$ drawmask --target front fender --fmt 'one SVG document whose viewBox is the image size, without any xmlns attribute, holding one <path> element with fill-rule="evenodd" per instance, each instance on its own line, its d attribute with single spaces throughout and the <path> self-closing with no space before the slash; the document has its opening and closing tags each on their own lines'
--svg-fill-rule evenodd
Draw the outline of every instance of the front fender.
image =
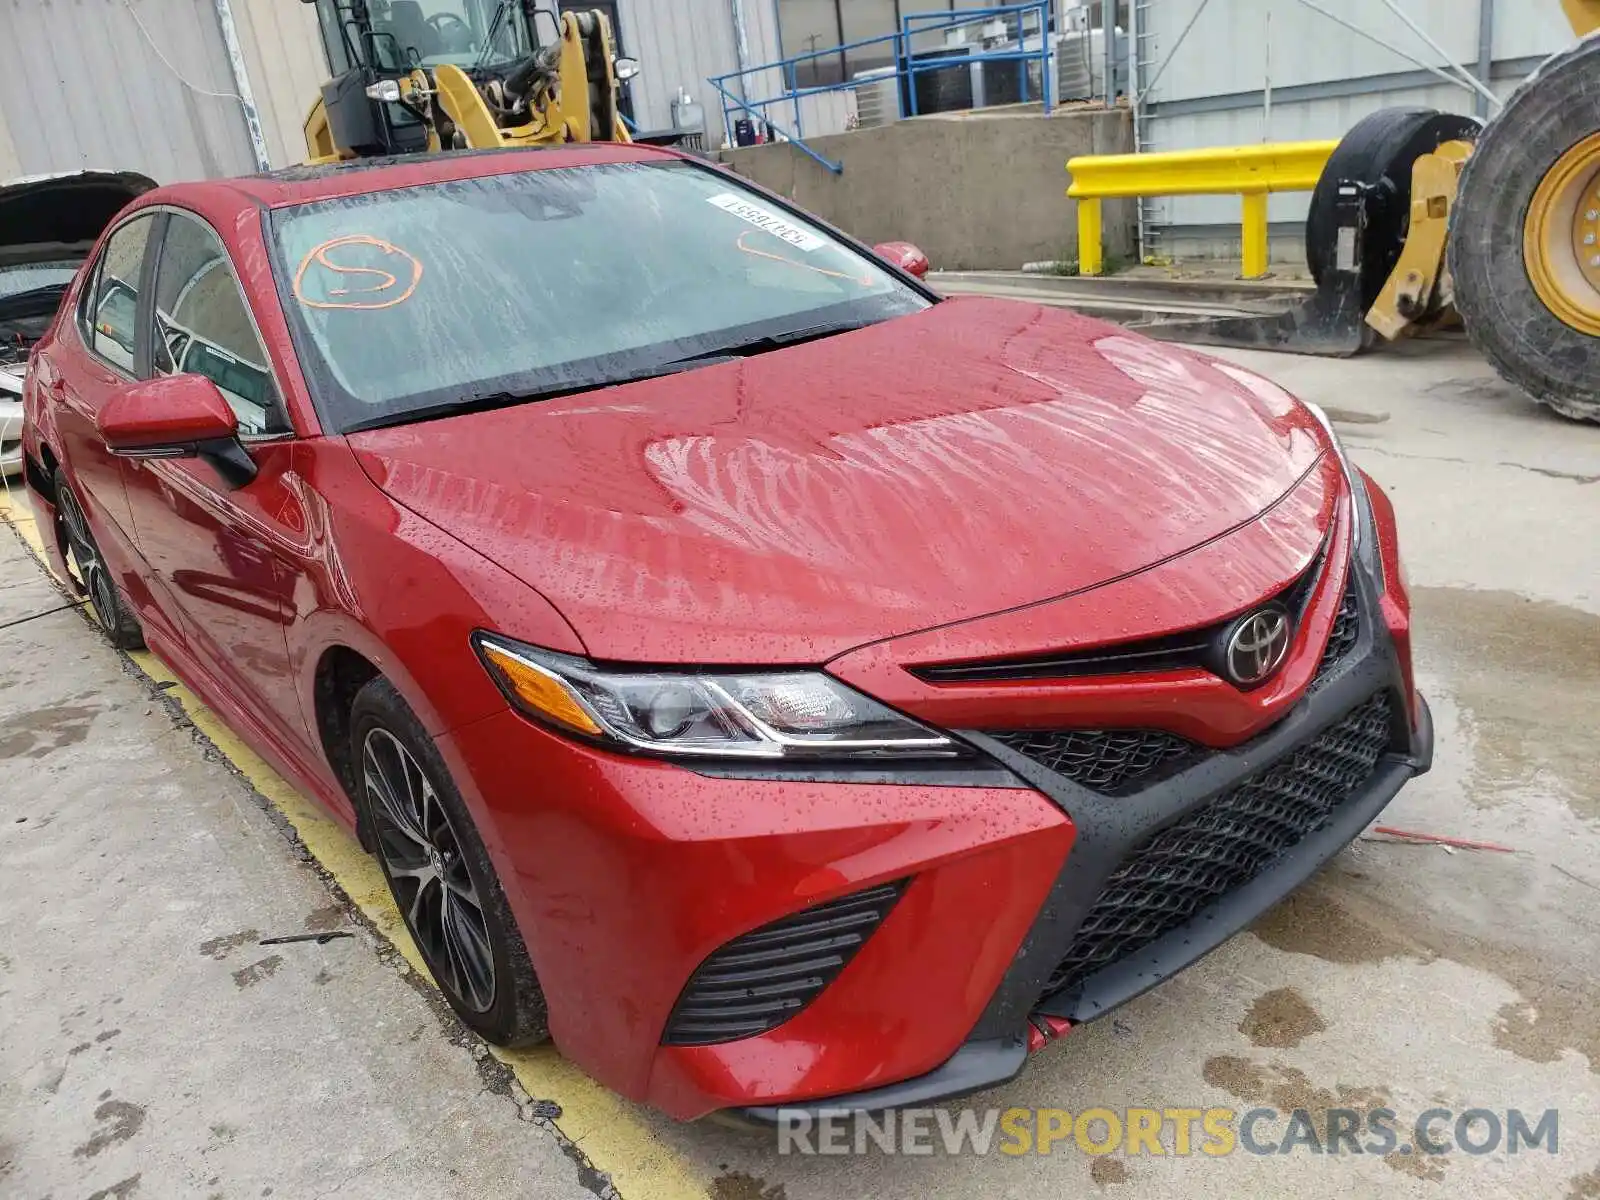
<svg viewBox="0 0 1600 1200">
<path fill-rule="evenodd" d="M 491 561 L 392 500 L 365 476 L 343 439 L 315 438 L 297 444 L 294 463 L 301 509 L 299 542 L 292 550 L 288 651 L 307 728 L 318 729 L 316 688 L 319 664 L 331 649 L 348 649 L 372 663 L 398 690 L 440 748 L 499 868 L 503 864 L 503 839 L 464 760 L 449 749 L 446 733 L 506 710 L 507 702 L 479 663 L 469 639 L 482 628 L 569 653 L 584 654 L 584 646 L 559 612 L 534 590 Z"/>
</svg>

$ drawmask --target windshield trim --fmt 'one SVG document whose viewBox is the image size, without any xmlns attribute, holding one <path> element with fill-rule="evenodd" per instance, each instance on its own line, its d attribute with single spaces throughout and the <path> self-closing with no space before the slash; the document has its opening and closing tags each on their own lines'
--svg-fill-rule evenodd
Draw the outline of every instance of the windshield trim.
<svg viewBox="0 0 1600 1200">
<path fill-rule="evenodd" d="M 530 399 L 514 403 L 534 404 L 548 398 L 645 381 L 626 377 L 573 389 L 553 384 L 548 378 L 553 366 L 403 396 L 405 407 L 419 412 L 409 421 L 399 398 L 369 416 L 342 416 L 332 393 L 339 386 L 324 378 L 327 368 L 304 320 L 294 312 L 293 271 L 277 233 L 278 225 L 302 209 L 328 202 L 319 200 L 261 210 L 262 230 L 280 306 L 313 407 L 325 432 L 342 434 L 437 419 L 449 414 L 422 412 L 454 397 L 464 400 L 496 393 L 530 394 Z M 652 169 L 695 171 L 746 192 L 821 231 L 866 260 L 930 308 L 945 298 L 902 268 L 878 256 L 872 248 L 808 211 L 728 170 L 677 154 L 624 161 Z M 859 306 L 860 300 L 850 300 L 797 314 L 729 327 L 675 343 L 656 362 L 642 362 L 630 375 L 658 376 L 677 360 L 708 358 L 684 365 L 684 372 L 723 364 L 723 359 L 712 356 L 731 344 L 753 342 L 794 332 L 793 319 L 801 318 L 805 327 L 838 323 Z M 466 180 L 500 178 L 554 171 L 588 171 L 607 164 L 541 168 L 462 177 Z M 604 355 L 555 365 L 566 375 L 614 356 Z M 418 183 L 372 191 L 403 192 L 432 188 L 453 180 L 426 180 Z M 902 313 L 848 322 L 854 328 L 862 328 L 913 313 Z M 371 192 L 355 192 L 328 199 L 355 200 Z"/>
</svg>

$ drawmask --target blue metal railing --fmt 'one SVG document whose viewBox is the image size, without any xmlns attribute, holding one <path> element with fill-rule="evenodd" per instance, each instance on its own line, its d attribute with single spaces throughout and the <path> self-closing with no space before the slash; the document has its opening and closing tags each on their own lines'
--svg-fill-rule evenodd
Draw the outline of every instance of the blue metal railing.
<svg viewBox="0 0 1600 1200">
<path fill-rule="evenodd" d="M 984 8 L 903 14 L 898 31 L 800 54 L 712 77 L 708 80 L 722 98 L 725 136 L 733 143 L 735 114 L 741 113 L 769 128 L 832 173 L 842 173 L 842 164 L 826 157 L 804 141 L 801 100 L 810 96 L 855 89 L 869 80 L 852 80 L 802 87 L 797 82 L 796 64 L 822 59 L 838 58 L 867 47 L 889 46 L 895 70 L 871 78 L 870 82 L 893 80 L 898 118 L 920 115 L 916 79 L 920 73 L 959 68 L 983 62 L 1039 62 L 1043 110 L 1048 114 L 1053 106 L 1050 73 L 1051 46 L 1049 38 L 1050 0 L 1027 0 Z M 991 51 L 981 50 L 959 55 L 915 55 L 911 38 L 1013 15 L 1017 16 L 1017 49 Z M 731 90 L 734 85 L 743 94 L 747 78 L 772 71 L 779 72 L 784 89 L 773 97 L 755 100 Z M 772 119 L 771 108 L 787 104 L 791 108 L 793 123 L 790 129 Z M 1028 102 L 1028 74 L 1026 66 L 1020 71 L 1021 101 Z M 1038 16 L 1036 34 L 1029 35 L 1025 13 Z M 1034 35 L 1039 43 L 1036 49 L 1027 48 Z"/>
</svg>

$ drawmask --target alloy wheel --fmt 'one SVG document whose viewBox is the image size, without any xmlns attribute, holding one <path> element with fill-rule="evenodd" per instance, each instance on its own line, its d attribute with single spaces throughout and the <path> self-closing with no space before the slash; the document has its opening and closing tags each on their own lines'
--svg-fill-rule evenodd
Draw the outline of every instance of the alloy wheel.
<svg viewBox="0 0 1600 1200">
<path fill-rule="evenodd" d="M 379 850 L 405 920 L 438 981 L 473 1012 L 485 1012 L 494 1004 L 496 975 L 485 909 L 462 853 L 461 843 L 432 782 L 406 747 L 384 728 L 368 731 L 363 744 L 363 779 Z"/>
<path fill-rule="evenodd" d="M 72 492 L 64 489 L 59 494 L 59 508 L 66 531 L 71 553 L 81 579 L 90 596 L 97 621 L 105 628 L 113 630 L 117 610 L 114 586 L 89 530 L 84 513 Z"/>
</svg>

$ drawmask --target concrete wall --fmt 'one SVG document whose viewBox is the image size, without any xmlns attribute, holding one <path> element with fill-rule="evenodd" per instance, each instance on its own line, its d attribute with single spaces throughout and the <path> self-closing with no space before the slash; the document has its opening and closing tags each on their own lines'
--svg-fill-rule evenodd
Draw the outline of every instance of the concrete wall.
<svg viewBox="0 0 1600 1200">
<path fill-rule="evenodd" d="M 994 110 L 929 116 L 807 141 L 820 154 L 843 163 L 843 174 L 833 175 L 794 146 L 781 143 L 722 153 L 734 171 L 782 194 L 867 243 L 899 239 L 914 242 L 928 254 L 936 269 L 1014 269 L 1029 261 L 1078 259 L 1075 204 L 1066 198 L 1066 160 L 1078 154 L 1131 152 L 1131 123 L 1125 111 L 1072 111 L 1045 116 L 1035 109 Z M 1132 202 L 1108 203 L 1104 221 L 1107 254 L 1132 256 L 1134 240 Z"/>
</svg>

